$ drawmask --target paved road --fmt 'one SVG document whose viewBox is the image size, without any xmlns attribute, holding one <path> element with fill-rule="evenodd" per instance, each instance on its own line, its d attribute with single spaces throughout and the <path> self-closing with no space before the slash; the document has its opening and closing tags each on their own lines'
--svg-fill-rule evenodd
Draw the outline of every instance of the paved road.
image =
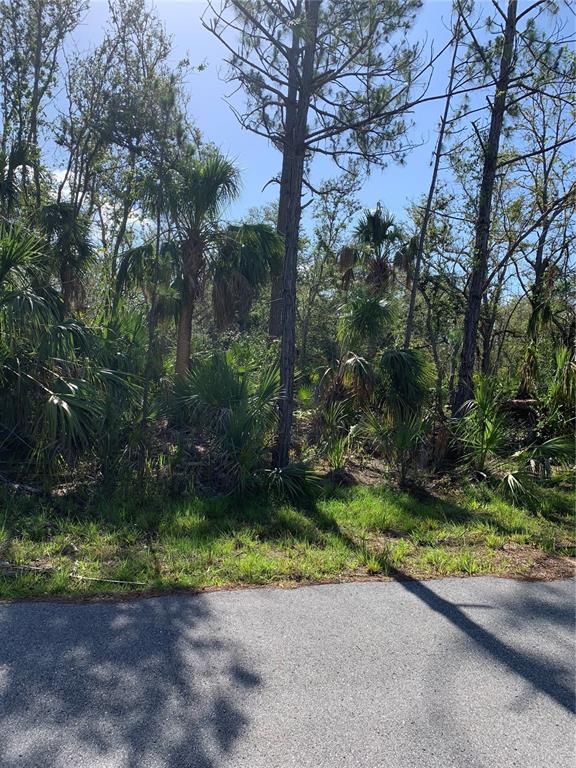
<svg viewBox="0 0 576 768">
<path fill-rule="evenodd" d="M 264 589 L 87 605 L 36 603 L 0 605 L 0 768 L 415 768 L 547 768 L 573 765 L 574 657 L 573 652 L 574 582 L 530 583 L 480 578 L 423 582 L 327 585 L 285 591 Z"/>
</svg>

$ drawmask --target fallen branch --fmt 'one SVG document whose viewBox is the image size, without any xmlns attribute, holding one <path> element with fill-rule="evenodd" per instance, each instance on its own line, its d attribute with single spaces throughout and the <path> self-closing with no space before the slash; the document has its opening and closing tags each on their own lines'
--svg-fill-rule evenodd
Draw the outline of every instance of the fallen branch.
<svg viewBox="0 0 576 768">
<path fill-rule="evenodd" d="M 6 561 L 0 561 L 0 572 L 4 575 L 13 576 L 19 573 L 26 572 L 39 573 L 45 575 L 50 575 L 58 572 L 54 568 L 43 566 L 19 565 L 13 564 Z M 89 581 L 110 583 L 137 586 L 148 586 L 146 582 L 119 580 L 100 577 L 92 577 L 84 576 L 80 574 L 68 573 L 68 577 L 83 581 Z"/>
<path fill-rule="evenodd" d="M 44 491 L 42 489 L 32 486 L 11 481 L 4 475 L 0 472 L 0 482 L 6 484 L 12 492 L 17 493 L 22 493 L 28 495 L 34 495 L 39 496 L 44 495 Z"/>
</svg>

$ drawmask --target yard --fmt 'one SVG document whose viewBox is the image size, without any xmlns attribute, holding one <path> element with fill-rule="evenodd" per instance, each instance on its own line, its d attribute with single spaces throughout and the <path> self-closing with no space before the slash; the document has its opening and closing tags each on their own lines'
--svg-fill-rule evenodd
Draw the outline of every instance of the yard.
<svg viewBox="0 0 576 768">
<path fill-rule="evenodd" d="M 538 503 L 516 507 L 484 486 L 471 484 L 463 491 L 447 485 L 410 493 L 379 485 L 327 489 L 316 501 L 301 505 L 278 504 L 265 498 L 239 499 L 163 498 L 161 493 L 143 499 L 132 498 L 93 499 L 83 507 L 76 499 L 53 499 L 49 501 L 5 497 L 0 522 L 0 597 L 84 596 L 123 592 L 149 592 L 227 588 L 252 585 L 292 586 L 304 583 L 392 577 L 432 578 L 447 575 L 493 574 L 534 578 L 550 578 L 572 575 L 574 547 L 574 494 L 571 480 L 566 476 L 550 481 Z"/>
</svg>

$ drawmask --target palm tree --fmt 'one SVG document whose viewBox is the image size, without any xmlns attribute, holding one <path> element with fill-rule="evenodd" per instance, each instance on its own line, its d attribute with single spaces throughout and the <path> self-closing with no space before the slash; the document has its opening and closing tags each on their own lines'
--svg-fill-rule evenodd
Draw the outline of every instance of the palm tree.
<svg viewBox="0 0 576 768">
<path fill-rule="evenodd" d="M 393 323 L 394 313 L 392 304 L 373 292 L 360 289 L 356 291 L 349 296 L 345 304 L 341 307 L 337 330 L 339 341 L 342 347 L 342 352 L 358 352 L 365 346 L 368 359 L 372 360 L 375 356 L 378 346 L 382 346 L 384 335 Z"/>
<path fill-rule="evenodd" d="M 257 291 L 281 263 L 283 251 L 283 238 L 271 227 L 264 224 L 228 225 L 218 238 L 218 252 L 213 265 L 213 277 L 212 300 L 215 321 L 217 328 L 221 330 L 231 325 L 235 319 L 241 328 L 245 325 Z"/>
<path fill-rule="evenodd" d="M 149 310 L 152 305 L 154 289 L 156 289 L 156 306 L 155 310 L 156 321 L 161 322 L 177 316 L 178 306 L 177 291 L 174 284 L 177 277 L 178 266 L 178 253 L 174 243 L 168 241 L 161 244 L 159 250 L 158 259 L 156 260 L 154 243 L 150 241 L 122 252 L 120 256 L 112 302 L 112 317 L 116 315 L 122 295 L 131 289 L 139 289 Z"/>
<path fill-rule="evenodd" d="M 61 284 L 64 314 L 69 314 L 71 310 L 77 309 L 83 295 L 82 277 L 87 267 L 96 257 L 90 234 L 90 220 L 72 204 L 68 202 L 54 202 L 43 206 L 40 215 L 40 222 L 52 250 L 54 260 Z"/>
<path fill-rule="evenodd" d="M 177 234 L 180 258 L 181 280 L 180 305 L 177 330 L 176 355 L 176 374 L 185 374 L 189 368 L 193 312 L 196 300 L 200 296 L 211 255 L 215 253 L 218 234 L 218 218 L 223 208 L 238 196 L 239 190 L 239 172 L 232 162 L 215 148 L 209 148 L 196 155 L 190 150 L 184 151 L 172 173 L 167 175 L 165 197 L 170 217 Z"/>
<path fill-rule="evenodd" d="M 392 247 L 402 243 L 403 235 L 393 216 L 389 213 L 378 203 L 375 209 L 365 211 L 354 231 L 355 241 L 354 246 L 343 248 L 340 254 L 340 267 L 344 287 L 348 288 L 354 276 L 354 269 L 359 263 L 365 267 L 367 284 L 376 291 L 380 292 L 388 286 L 394 267 L 394 258 L 392 254 Z"/>
</svg>

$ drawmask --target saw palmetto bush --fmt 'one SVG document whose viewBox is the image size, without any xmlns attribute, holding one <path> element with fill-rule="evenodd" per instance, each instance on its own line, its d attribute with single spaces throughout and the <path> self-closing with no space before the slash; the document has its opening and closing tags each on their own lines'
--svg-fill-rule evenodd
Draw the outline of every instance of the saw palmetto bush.
<svg viewBox="0 0 576 768">
<path fill-rule="evenodd" d="M 383 377 L 384 400 L 386 406 L 394 415 L 397 420 L 407 419 L 421 412 L 430 396 L 434 383 L 434 368 L 425 353 L 416 349 L 388 349 L 382 355 L 380 361 L 380 370 Z"/>
<path fill-rule="evenodd" d="M 491 378 L 476 376 L 474 382 L 474 396 L 463 405 L 461 417 L 456 424 L 455 436 L 465 461 L 480 479 L 497 484 L 506 493 L 516 499 L 537 493 L 536 481 L 548 477 L 552 463 L 561 465 L 573 460 L 575 448 L 573 435 L 559 435 L 544 441 L 532 443 L 516 451 L 510 451 L 509 428 L 503 406 L 503 396 L 496 382 Z"/>
<path fill-rule="evenodd" d="M 136 386 L 131 375 L 119 365 L 118 347 L 110 334 L 96 329 L 89 329 L 74 319 L 62 319 L 62 301 L 49 285 L 46 270 L 48 252 L 45 241 L 28 231 L 6 227 L 0 230 L 0 434 L 0 462 L 15 471 L 26 468 L 51 482 L 55 479 L 63 465 L 83 454 L 98 462 L 112 429 L 119 424 L 118 404 L 126 405 L 136 396 Z M 116 418 L 110 419 L 113 409 Z"/>
<path fill-rule="evenodd" d="M 270 367 L 260 373 L 253 371 L 241 372 L 234 368 L 224 354 L 195 359 L 185 380 L 177 382 L 176 396 L 177 404 L 182 407 L 191 424 L 201 425 L 208 443 L 209 459 L 220 483 L 225 491 L 240 490 L 255 484 L 257 472 L 263 465 L 276 419 L 275 409 L 279 393 L 279 378 L 277 369 Z"/>
<path fill-rule="evenodd" d="M 277 420 L 277 403 L 280 396 L 280 381 L 277 366 L 242 368 L 234 367 L 230 357 L 222 353 L 195 359 L 186 378 L 176 381 L 175 402 L 182 415 L 200 430 L 207 444 L 210 475 L 219 485 L 219 490 L 229 493 L 259 489 L 263 487 L 292 496 L 306 493 L 314 475 L 303 465 L 291 465 L 282 472 L 274 472 L 268 469 L 270 449 Z"/>
<path fill-rule="evenodd" d="M 378 451 L 396 470 L 398 481 L 401 486 L 406 484 L 410 474 L 415 468 L 418 450 L 426 435 L 428 423 L 424 415 L 425 407 L 432 391 L 434 379 L 434 370 L 427 357 L 420 350 L 404 349 L 390 349 L 384 351 L 379 362 L 380 381 L 378 390 L 370 407 L 365 410 L 360 429 L 369 446 Z"/>
<path fill-rule="evenodd" d="M 478 376 L 474 379 L 474 397 L 463 405 L 461 418 L 457 425 L 457 435 L 467 462 L 477 473 L 484 473 L 488 462 L 502 453 L 508 439 L 507 424 L 502 408 L 502 395 L 494 379 Z"/>
<path fill-rule="evenodd" d="M 365 290 L 357 290 L 349 296 L 345 304 L 340 308 L 337 329 L 338 340 L 344 353 L 349 352 L 360 353 L 366 347 L 367 357 L 372 358 L 394 319 L 394 309 L 392 303 L 378 294 Z"/>
<path fill-rule="evenodd" d="M 418 449 L 426 433 L 426 425 L 421 416 L 414 414 L 405 418 L 397 418 L 391 411 L 379 412 L 370 410 L 365 412 L 359 430 L 369 446 L 384 458 L 395 471 L 398 483 L 402 487 L 406 486 L 409 475 L 415 464 Z"/>
<path fill-rule="evenodd" d="M 565 346 L 561 346 L 554 351 L 550 374 L 538 397 L 539 422 L 538 426 L 540 434 L 544 437 L 574 434 L 576 422 L 576 360 L 574 351 Z"/>
<path fill-rule="evenodd" d="M 317 411 L 317 421 L 319 422 L 320 442 L 321 451 L 325 456 L 330 468 L 334 473 L 343 470 L 349 457 L 357 430 L 356 417 L 352 403 L 348 400 L 335 400 L 319 404 Z"/>
<path fill-rule="evenodd" d="M 364 404 L 372 397 L 377 377 L 374 364 L 374 359 L 383 340 L 393 321 L 395 315 L 393 306 L 389 301 L 370 291 L 359 289 L 351 293 L 344 304 L 338 309 L 337 336 L 339 351 L 337 359 L 323 373 L 318 389 L 321 403 L 343 400 L 353 401 L 357 406 Z"/>
</svg>

